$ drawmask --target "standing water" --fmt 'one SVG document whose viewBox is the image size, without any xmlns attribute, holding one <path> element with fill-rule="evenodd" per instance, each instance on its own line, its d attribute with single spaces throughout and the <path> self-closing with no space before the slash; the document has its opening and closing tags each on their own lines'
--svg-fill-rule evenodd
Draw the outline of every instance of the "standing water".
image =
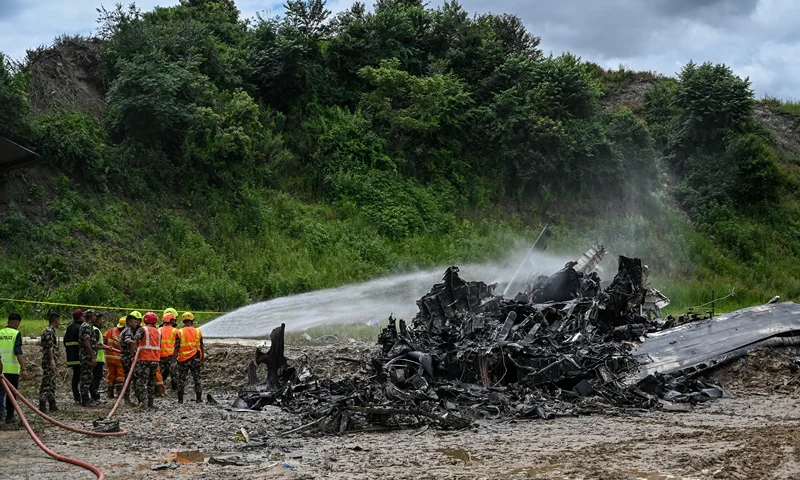
<svg viewBox="0 0 800 480">
<path fill-rule="evenodd" d="M 323 325 L 344 324 L 361 324 L 385 321 L 391 315 L 409 320 L 415 316 L 418 310 L 415 301 L 428 293 L 433 285 L 440 282 L 447 266 L 411 272 L 377 278 L 369 281 L 340 287 L 279 298 L 243 307 L 220 317 L 200 327 L 206 337 L 267 338 L 273 329 L 285 322 L 287 331 L 297 331 Z M 496 294 L 502 292 L 527 252 L 521 251 L 500 262 L 459 265 L 459 274 L 465 281 L 480 280 L 488 284 L 497 283 Z M 569 259 L 557 259 L 548 255 L 536 255 L 536 269 L 548 275 L 562 268 Z"/>
</svg>

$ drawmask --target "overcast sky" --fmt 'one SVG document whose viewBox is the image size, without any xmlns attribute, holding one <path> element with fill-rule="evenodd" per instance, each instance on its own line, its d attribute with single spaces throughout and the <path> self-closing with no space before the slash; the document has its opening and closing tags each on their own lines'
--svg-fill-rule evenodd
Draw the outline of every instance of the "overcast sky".
<svg viewBox="0 0 800 480">
<path fill-rule="evenodd" d="M 556 54 L 568 51 L 607 67 L 623 65 L 636 70 L 651 70 L 673 76 L 688 60 L 727 63 L 740 77 L 749 76 L 758 97 L 768 95 L 800 100 L 800 22 L 800 0 L 462 0 L 462 5 L 471 12 L 513 13 L 519 15 L 533 33 L 541 37 L 543 51 Z M 115 1 L 91 0 L 0 0 L 0 50 L 15 58 L 21 57 L 26 49 L 51 42 L 58 33 L 91 33 L 96 25 L 96 9 L 101 3 L 110 9 Z M 257 12 L 282 13 L 281 3 L 264 0 L 236 0 L 244 16 L 251 17 Z M 178 0 L 140 0 L 135 3 L 144 11 L 158 4 L 165 6 L 176 4 Z M 329 8 L 335 11 L 350 6 L 350 0 L 328 0 Z"/>
</svg>

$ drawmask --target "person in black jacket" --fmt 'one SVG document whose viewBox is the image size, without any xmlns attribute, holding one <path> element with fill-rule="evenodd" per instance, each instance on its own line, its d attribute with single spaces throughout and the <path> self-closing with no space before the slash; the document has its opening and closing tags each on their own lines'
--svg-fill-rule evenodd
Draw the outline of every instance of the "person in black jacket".
<svg viewBox="0 0 800 480">
<path fill-rule="evenodd" d="M 71 386 L 75 402 L 81 404 L 81 398 L 79 389 L 80 375 L 80 361 L 79 354 L 80 348 L 79 341 L 79 331 L 81 324 L 85 321 L 84 314 L 80 309 L 73 312 L 73 322 L 67 328 L 63 340 L 65 346 L 67 358 L 67 366 L 73 370 Z"/>
</svg>

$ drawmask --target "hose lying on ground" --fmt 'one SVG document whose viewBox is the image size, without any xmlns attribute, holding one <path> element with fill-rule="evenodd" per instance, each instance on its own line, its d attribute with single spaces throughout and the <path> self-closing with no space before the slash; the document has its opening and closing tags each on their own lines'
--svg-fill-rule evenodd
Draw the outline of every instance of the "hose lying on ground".
<svg viewBox="0 0 800 480">
<path fill-rule="evenodd" d="M 46 453 L 57 460 L 75 465 L 90 471 L 96 475 L 99 480 L 104 480 L 104 474 L 96 467 L 86 462 L 61 455 L 54 452 L 44 445 L 32 429 L 29 424 L 20 406 L 17 402 L 13 393 L 15 390 L 11 384 L 7 380 L 4 376 L 0 375 L 0 382 L 5 390 L 8 397 L 28 433 L 37 445 Z"/>
<path fill-rule="evenodd" d="M 128 431 L 123 430 L 118 432 L 96 432 L 77 428 L 66 425 L 45 414 L 38 409 L 29 401 L 12 385 L 8 383 L 8 388 L 29 408 L 42 418 L 54 425 L 66 430 L 85 435 L 97 437 L 119 436 L 128 434 Z"/>
<path fill-rule="evenodd" d="M 119 394 L 114 406 L 105 419 L 109 421 L 117 409 L 121 401 L 122 400 L 131 380 L 137 362 L 139 357 L 140 349 L 137 349 L 136 353 L 134 357 L 125 382 L 122 389 Z"/>
</svg>

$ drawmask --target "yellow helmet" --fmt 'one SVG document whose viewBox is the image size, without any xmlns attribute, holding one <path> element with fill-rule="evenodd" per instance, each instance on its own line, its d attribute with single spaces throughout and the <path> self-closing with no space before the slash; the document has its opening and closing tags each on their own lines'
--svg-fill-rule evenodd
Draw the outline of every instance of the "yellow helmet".
<svg viewBox="0 0 800 480">
<path fill-rule="evenodd" d="M 173 308 L 166 308 L 163 313 L 162 318 L 168 314 L 172 313 L 171 314 L 176 318 L 178 317 L 178 311 Z"/>
<path fill-rule="evenodd" d="M 194 315 L 190 312 L 184 312 L 182 315 L 182 321 L 194 321 Z"/>
<path fill-rule="evenodd" d="M 133 311 L 128 315 L 134 317 L 140 320 L 144 317 L 143 316 L 140 311 Z"/>
<path fill-rule="evenodd" d="M 126 325 L 126 316 L 122 316 L 121 318 L 120 316 L 117 326 L 117 328 L 124 328 Z"/>
</svg>

